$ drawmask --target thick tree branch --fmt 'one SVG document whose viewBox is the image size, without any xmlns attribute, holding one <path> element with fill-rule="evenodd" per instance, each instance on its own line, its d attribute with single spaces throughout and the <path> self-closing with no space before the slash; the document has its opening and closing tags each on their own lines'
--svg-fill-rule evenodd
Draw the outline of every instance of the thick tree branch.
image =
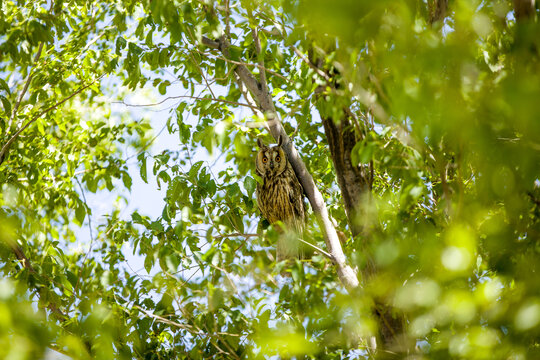
<svg viewBox="0 0 540 360">
<path fill-rule="evenodd" d="M 443 21 L 446 15 L 447 11 L 448 4 L 448 0 L 431 0 L 428 2 L 429 12 L 429 23 L 432 27 L 435 23 Z"/>
<path fill-rule="evenodd" d="M 346 259 L 341 246 L 338 235 L 331 221 L 322 195 L 316 187 L 313 179 L 282 126 L 274 106 L 273 101 L 269 93 L 264 91 L 261 84 L 245 66 L 239 65 L 234 70 L 240 80 L 247 88 L 259 107 L 270 121 L 268 123 L 268 128 L 274 139 L 278 139 L 280 136 L 284 139 L 283 146 L 284 151 L 286 152 L 296 174 L 303 187 L 321 227 L 328 251 L 337 268 L 339 278 L 342 283 L 347 289 L 352 290 L 359 286 L 359 282 L 355 271 L 346 263 Z M 228 46 L 227 40 L 223 38 L 219 41 L 214 41 L 203 37 L 203 44 L 221 51 L 225 57 L 229 57 Z"/>
<path fill-rule="evenodd" d="M 535 0 L 513 0 L 515 16 L 518 21 L 522 21 L 528 19 L 533 19 L 536 11 L 535 6 Z"/>
<path fill-rule="evenodd" d="M 258 34 L 258 30 L 256 25 L 252 31 L 252 35 L 254 40 L 255 47 L 257 52 L 257 56 L 259 57 L 259 68 L 264 69 L 265 66 L 264 61 L 264 54 L 262 54 L 262 50 L 259 37 Z M 261 70 L 259 76 L 260 83 L 262 87 L 262 91 L 267 93 L 269 91 L 268 88 L 265 71 Z"/>
<path fill-rule="evenodd" d="M 371 181 L 367 168 L 358 166 L 353 166 L 351 159 L 351 153 L 358 139 L 354 131 L 348 118 L 344 117 L 338 121 L 332 118 L 321 116 L 333 162 L 336 169 L 336 175 L 344 203 L 351 230 L 354 236 L 358 235 L 362 233 L 362 225 L 359 221 L 359 206 L 364 195 L 369 195 L 371 188 Z"/>
<path fill-rule="evenodd" d="M 255 101 L 245 86 L 241 81 L 239 77 L 235 72 L 233 75 L 236 82 L 238 86 L 240 91 L 244 97 L 244 98 L 249 105 L 255 115 L 263 119 L 264 115 L 261 111 L 257 105 Z"/>
</svg>

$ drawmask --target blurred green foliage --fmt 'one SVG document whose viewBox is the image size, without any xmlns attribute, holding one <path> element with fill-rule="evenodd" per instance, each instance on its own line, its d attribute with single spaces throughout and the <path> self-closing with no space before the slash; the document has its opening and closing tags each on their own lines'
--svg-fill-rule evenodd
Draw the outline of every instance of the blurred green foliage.
<svg viewBox="0 0 540 360">
<path fill-rule="evenodd" d="M 378 332 L 372 306 L 383 302 L 406 319 L 405 334 L 395 334 L 413 346 L 407 350 L 414 358 L 533 359 L 540 357 L 540 120 L 540 26 L 536 17 L 516 21 L 511 1 L 450 0 L 445 17 L 431 24 L 431 6 L 437 1 L 176 1 L 11 1 L 0 2 L 0 146 L 4 146 L 19 128 L 30 124 L 11 144 L 0 169 L 0 359 L 36 359 L 50 348 L 76 359 L 104 358 L 147 359 L 190 358 L 359 358 L 387 357 L 402 349 L 371 350 L 369 338 Z M 343 245 L 350 263 L 361 273 L 372 262 L 377 272 L 362 279 L 362 288 L 350 295 L 342 288 L 332 263 L 318 254 L 303 262 L 274 263 L 274 245 L 278 234 L 272 227 L 257 235 L 258 212 L 253 194 L 257 176 L 253 173 L 255 138 L 264 135 L 254 124 L 261 119 L 245 115 L 246 101 L 233 75 L 237 65 L 244 64 L 258 77 L 263 63 L 269 88 L 284 125 L 323 194 L 330 212 L 347 238 Z M 314 106 L 328 116 L 341 117 L 345 106 L 357 117 L 362 134 L 350 157 L 356 167 L 374 163 L 373 196 L 362 205 L 362 219 L 346 219 L 323 128 Z M 114 110 L 111 101 L 122 101 L 130 92 L 145 87 L 170 97 L 174 82 L 187 89 L 163 122 L 167 131 L 178 136 L 178 146 L 156 154 L 151 151 L 152 126 L 126 110 Z M 161 216 L 151 217 L 141 209 L 125 217 L 112 203 L 107 218 L 97 224 L 88 222 L 92 209 L 84 194 L 131 189 L 134 175 L 166 191 Z M 231 41 L 230 58 L 201 44 L 202 36 L 213 40 L 225 35 Z M 126 260 L 128 248 L 143 259 L 146 276 L 131 270 Z M 324 249 L 321 233 L 311 215 L 307 240 Z M 307 59 L 317 57 L 332 76 L 329 84 Z M 92 226 L 92 247 L 81 243 L 79 226 Z M 354 238 L 348 229 L 351 222 L 361 223 L 365 233 Z M 128 165 L 136 161 L 138 173 L 128 172 Z M 255 28 L 262 51 L 256 51 Z"/>
</svg>

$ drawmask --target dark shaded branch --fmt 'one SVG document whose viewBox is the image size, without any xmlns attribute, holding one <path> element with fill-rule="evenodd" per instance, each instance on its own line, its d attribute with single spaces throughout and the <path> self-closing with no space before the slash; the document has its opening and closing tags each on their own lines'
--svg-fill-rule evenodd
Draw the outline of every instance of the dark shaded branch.
<svg viewBox="0 0 540 360">
<path fill-rule="evenodd" d="M 515 15 L 517 21 L 521 21 L 529 19 L 533 19 L 536 13 L 535 4 L 535 0 L 513 0 L 514 9 Z"/>
<path fill-rule="evenodd" d="M 363 242 L 358 246 L 363 249 L 367 249 L 367 239 L 371 229 L 365 227 L 363 220 L 366 214 L 361 205 L 370 201 L 373 176 L 373 166 L 360 165 L 354 166 L 352 160 L 352 152 L 357 142 L 362 140 L 364 135 L 356 118 L 349 105 L 344 105 L 340 116 L 324 115 L 324 107 L 319 106 L 325 101 L 322 97 L 318 102 L 318 106 L 328 143 L 338 182 L 341 192 L 351 232 L 355 238 L 364 237 Z M 414 346 L 402 340 L 400 336 L 403 332 L 405 322 L 403 315 L 399 313 L 383 298 L 375 300 L 373 307 L 373 315 L 378 324 L 378 337 L 381 342 L 381 348 L 377 350 L 378 356 L 383 358 L 395 353 L 387 350 L 391 349 L 397 351 L 400 355 L 408 352 Z M 313 51 L 307 62 L 318 69 L 317 73 L 323 72 L 326 79 L 338 79 L 335 75 L 339 75 L 335 69 L 326 69 L 321 58 L 317 58 Z M 368 256 L 366 265 L 362 271 L 363 277 L 367 282 L 375 276 L 377 270 L 375 262 Z M 339 80 L 334 80 L 326 85 L 335 94 L 343 87 Z M 329 89 L 321 88 L 316 92 L 321 93 Z M 355 127 L 359 130 L 355 133 Z"/>
<path fill-rule="evenodd" d="M 353 166 L 351 159 L 351 153 L 357 141 L 357 138 L 348 118 L 345 117 L 337 121 L 331 118 L 321 116 L 330 151 L 336 172 L 339 187 L 340 187 L 351 231 L 355 236 L 362 233 L 362 227 L 359 221 L 358 206 L 361 204 L 363 195 L 369 195 L 371 188 L 371 180 L 366 168 L 358 166 Z"/>
<path fill-rule="evenodd" d="M 428 2 L 429 12 L 429 22 L 430 26 L 433 26 L 433 24 L 439 22 L 443 21 L 446 15 L 448 6 L 448 0 L 431 0 Z"/>
</svg>

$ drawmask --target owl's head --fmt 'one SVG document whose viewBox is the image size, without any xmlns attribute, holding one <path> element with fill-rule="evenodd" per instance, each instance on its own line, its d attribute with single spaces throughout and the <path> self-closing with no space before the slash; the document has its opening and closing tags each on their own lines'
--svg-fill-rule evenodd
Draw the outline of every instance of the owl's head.
<svg viewBox="0 0 540 360">
<path fill-rule="evenodd" d="M 260 149 L 256 159 L 256 169 L 258 174 L 262 177 L 273 177 L 279 175 L 285 171 L 287 162 L 287 158 L 285 153 L 281 147 L 283 140 L 280 135 L 277 145 L 272 147 L 266 146 L 259 138 L 257 142 Z"/>
</svg>

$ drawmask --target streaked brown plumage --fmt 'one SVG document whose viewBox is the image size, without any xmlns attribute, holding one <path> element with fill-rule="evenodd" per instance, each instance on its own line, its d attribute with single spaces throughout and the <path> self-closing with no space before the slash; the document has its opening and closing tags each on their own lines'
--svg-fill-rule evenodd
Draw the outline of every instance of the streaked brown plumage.
<svg viewBox="0 0 540 360">
<path fill-rule="evenodd" d="M 271 224 L 281 221 L 286 227 L 285 232 L 281 235 L 277 245 L 277 260 L 293 257 L 301 257 L 301 249 L 298 238 L 303 233 L 305 212 L 303 197 L 303 189 L 296 176 L 282 148 L 282 140 L 280 136 L 277 146 L 270 147 L 263 144 L 259 138 L 258 143 L 260 149 L 256 161 L 256 172 L 263 179 L 263 184 L 257 184 L 257 203 L 263 217 Z"/>
</svg>

